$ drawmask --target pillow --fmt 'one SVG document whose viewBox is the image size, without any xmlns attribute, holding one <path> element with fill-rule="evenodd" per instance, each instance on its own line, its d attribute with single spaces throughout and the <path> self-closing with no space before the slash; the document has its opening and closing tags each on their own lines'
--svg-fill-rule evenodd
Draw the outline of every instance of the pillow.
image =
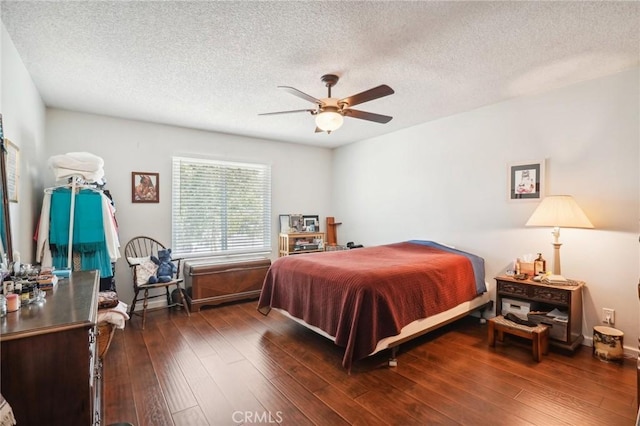
<svg viewBox="0 0 640 426">
<path fill-rule="evenodd" d="M 135 266 L 136 276 L 136 285 L 140 286 L 141 285 L 148 284 L 150 277 L 156 275 L 158 267 L 159 266 L 149 259 L 143 261 Z"/>
<path fill-rule="evenodd" d="M 127 257 L 127 259 L 130 265 L 140 265 L 142 262 L 150 260 L 150 256 L 145 256 L 147 257 Z"/>
</svg>

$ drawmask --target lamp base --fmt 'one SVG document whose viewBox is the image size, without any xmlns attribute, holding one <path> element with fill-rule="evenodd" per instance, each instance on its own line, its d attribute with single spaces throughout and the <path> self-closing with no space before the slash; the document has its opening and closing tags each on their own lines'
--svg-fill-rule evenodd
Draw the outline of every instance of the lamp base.
<svg viewBox="0 0 640 426">
<path fill-rule="evenodd" d="M 558 242 L 556 242 L 552 243 L 554 249 L 553 270 L 553 274 L 556 275 L 561 275 L 560 256 L 560 248 L 562 244 Z"/>
</svg>

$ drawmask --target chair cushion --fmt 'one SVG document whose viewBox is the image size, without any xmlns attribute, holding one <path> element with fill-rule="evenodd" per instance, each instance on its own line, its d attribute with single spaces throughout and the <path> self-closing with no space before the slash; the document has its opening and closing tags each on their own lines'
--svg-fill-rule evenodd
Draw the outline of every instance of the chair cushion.
<svg viewBox="0 0 640 426">
<path fill-rule="evenodd" d="M 142 262 L 150 260 L 150 256 L 145 256 L 147 257 L 127 257 L 127 259 L 130 265 L 140 265 Z"/>
<path fill-rule="evenodd" d="M 149 259 L 145 259 L 135 266 L 136 270 L 136 284 L 137 286 L 148 284 L 150 277 L 156 275 L 158 267 L 159 266 Z"/>
</svg>

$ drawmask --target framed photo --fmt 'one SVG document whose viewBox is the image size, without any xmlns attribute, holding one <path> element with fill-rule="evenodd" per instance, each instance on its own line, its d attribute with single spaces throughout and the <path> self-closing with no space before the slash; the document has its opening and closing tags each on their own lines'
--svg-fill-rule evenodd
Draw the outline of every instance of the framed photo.
<svg viewBox="0 0 640 426">
<path fill-rule="evenodd" d="M 302 232 L 303 230 L 303 216 L 300 214 L 292 214 L 291 213 L 289 222 L 290 232 Z"/>
<path fill-rule="evenodd" d="M 542 198 L 544 186 L 544 161 L 534 161 L 524 163 L 510 164 L 508 168 L 509 196 L 509 200 L 521 200 L 525 199 L 534 200 L 539 200 Z"/>
<path fill-rule="evenodd" d="M 303 218 L 303 231 L 308 232 L 318 232 L 320 231 L 319 224 L 319 216 L 317 215 L 304 215 Z"/>
<path fill-rule="evenodd" d="M 290 231 L 290 224 L 289 226 L 290 220 L 290 215 L 286 214 L 282 214 L 280 215 L 279 216 L 279 222 L 280 228 L 279 232 L 282 233 L 289 233 Z"/>
<path fill-rule="evenodd" d="M 131 172 L 132 184 L 132 203 L 159 203 L 159 173 L 145 172 Z"/>
<path fill-rule="evenodd" d="M 5 146 L 7 154 L 6 159 L 6 168 L 7 188 L 8 200 L 11 202 L 18 202 L 19 165 L 19 148 L 8 139 L 4 137 Z"/>
</svg>

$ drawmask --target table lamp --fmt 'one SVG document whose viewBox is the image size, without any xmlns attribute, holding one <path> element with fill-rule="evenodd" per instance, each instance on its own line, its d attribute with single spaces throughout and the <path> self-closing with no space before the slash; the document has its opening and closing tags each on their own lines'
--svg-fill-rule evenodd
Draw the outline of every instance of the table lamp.
<svg viewBox="0 0 640 426">
<path fill-rule="evenodd" d="M 555 195 L 544 198 L 530 217 L 525 226 L 550 227 L 554 227 L 552 234 L 554 237 L 553 245 L 554 249 L 553 274 L 561 276 L 560 257 L 560 248 L 561 244 L 559 241 L 560 227 L 583 228 L 595 228 L 585 214 L 575 201 L 572 196 L 566 195 Z"/>
</svg>

